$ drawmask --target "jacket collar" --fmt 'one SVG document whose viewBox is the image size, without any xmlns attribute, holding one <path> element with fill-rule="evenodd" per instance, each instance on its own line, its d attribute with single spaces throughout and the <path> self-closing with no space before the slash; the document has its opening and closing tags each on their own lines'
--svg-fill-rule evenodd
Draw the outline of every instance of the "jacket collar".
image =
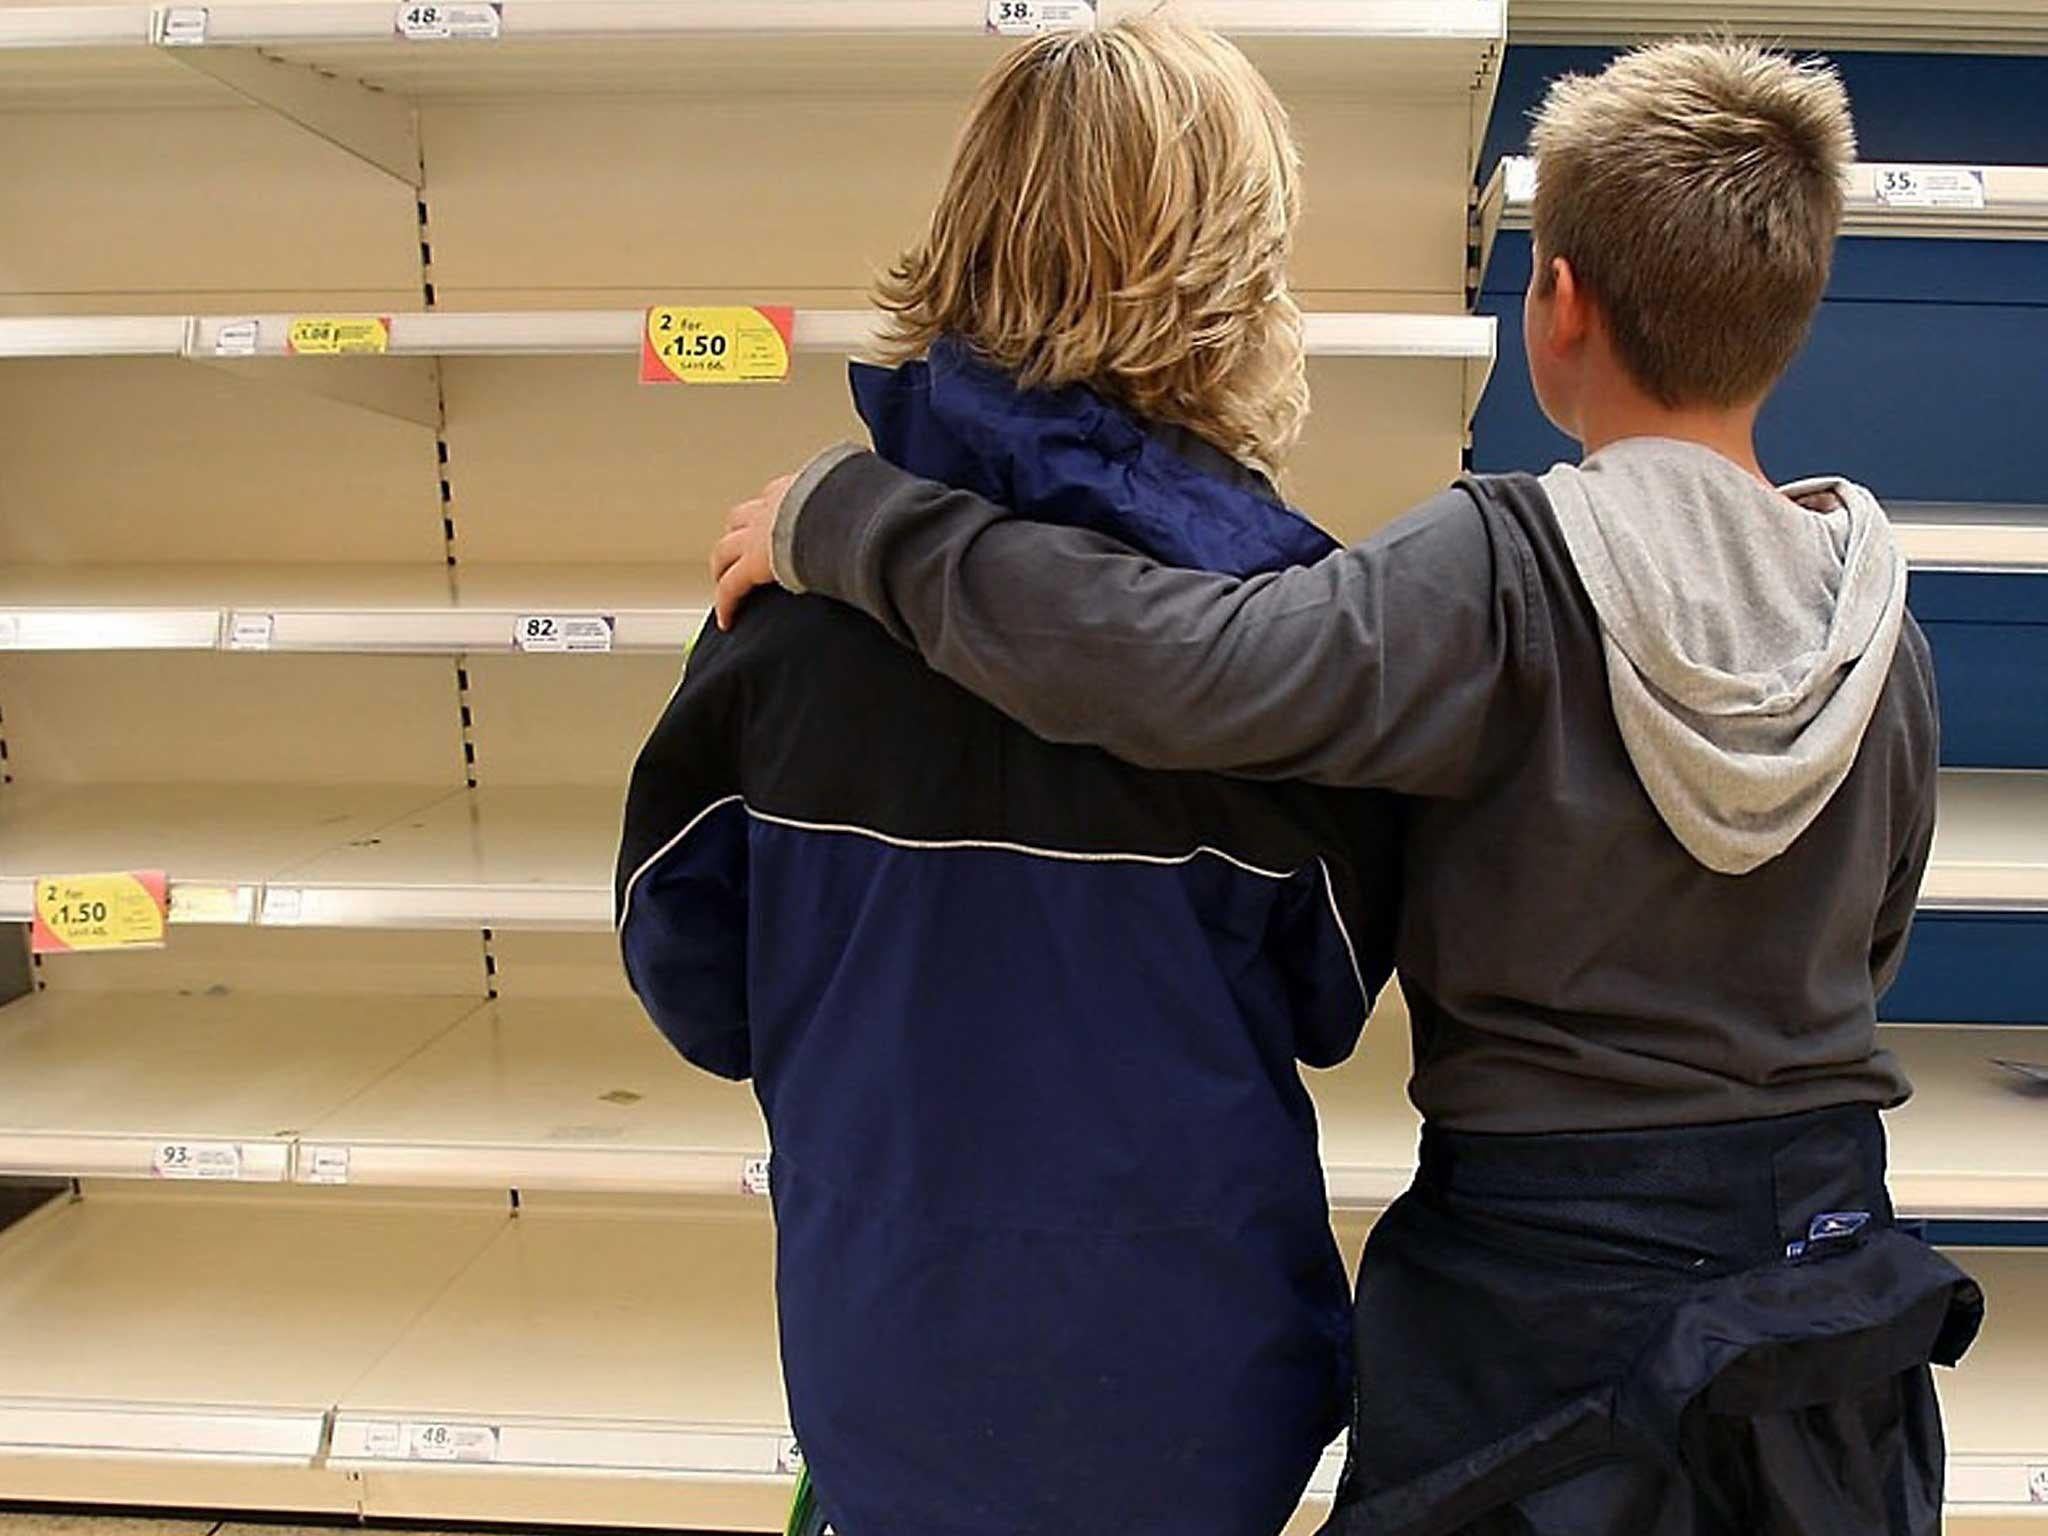
<svg viewBox="0 0 2048 1536">
<path fill-rule="evenodd" d="M 974 492 L 1031 520 L 1088 529 L 1126 543 L 1164 564 L 1244 576 L 1317 561 L 1337 547 L 1334 540 L 1282 503 L 1264 478 L 1185 430 L 1146 424 L 1082 387 L 1025 392 L 958 343 L 945 339 L 927 357 L 891 370 L 856 362 L 851 369 L 853 397 L 880 456 L 910 473 Z"/>
</svg>

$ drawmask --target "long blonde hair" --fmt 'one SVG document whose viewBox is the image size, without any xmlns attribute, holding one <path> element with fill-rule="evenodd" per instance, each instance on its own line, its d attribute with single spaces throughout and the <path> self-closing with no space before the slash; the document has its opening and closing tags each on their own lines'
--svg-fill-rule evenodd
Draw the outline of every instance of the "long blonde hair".
<svg viewBox="0 0 2048 1536">
<path fill-rule="evenodd" d="M 1309 407 L 1300 315 L 1284 276 L 1299 210 L 1299 160 L 1283 107 L 1237 48 L 1211 32 L 1153 17 L 1037 39 L 1009 56 L 982 85 L 957 144 L 946 184 L 925 237 L 877 285 L 876 301 L 889 317 L 881 344 L 884 361 L 921 356 L 940 336 L 955 336 L 1027 388 L 1085 385 L 1147 419 L 1182 426 L 1243 461 L 1274 473 L 1298 436 Z"/>
</svg>

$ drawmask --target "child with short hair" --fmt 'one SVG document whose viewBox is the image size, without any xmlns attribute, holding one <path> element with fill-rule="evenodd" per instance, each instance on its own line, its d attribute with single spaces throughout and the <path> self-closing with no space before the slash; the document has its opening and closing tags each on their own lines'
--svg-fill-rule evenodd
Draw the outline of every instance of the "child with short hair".
<svg viewBox="0 0 2048 1536">
<path fill-rule="evenodd" d="M 798 1516 L 847 1536 L 1270 1536 L 1284 1525 L 1350 1408 L 1349 1287 L 1329 1223 L 1315 1115 L 1296 1063 L 1330 1066 L 1349 1055 L 1391 964 L 1397 834 L 1384 798 L 1137 771 L 1092 750 L 1050 746 L 931 672 L 874 624 L 833 603 L 781 597 L 734 634 L 707 633 L 635 770 L 619 867 L 620 933 L 630 979 L 661 1029 L 697 1065 L 755 1083 L 772 1134 L 781 1335 L 790 1410 L 818 1495 Z M 886 460 L 999 495 L 1025 515 L 1121 538 L 1168 564 L 1249 575 L 1319 559 L 1336 544 L 1282 504 L 1266 477 L 1292 446 L 1308 404 L 1300 316 L 1285 283 L 1299 200 L 1295 153 L 1280 104 L 1235 48 L 1212 34 L 1145 20 L 1039 40 L 1004 61 L 973 106 L 928 235 L 881 285 L 890 367 L 855 366 L 854 396 Z"/>
<path fill-rule="evenodd" d="M 1380 1536 L 1935 1536 L 1945 1458 L 1929 1363 L 1954 1363 L 1976 1334 L 1983 1297 L 1967 1277 L 1893 1222 L 1880 1117 L 1910 1086 L 1875 1034 L 1876 1000 L 1897 972 L 1931 845 L 1938 761 L 1934 678 L 1886 517 L 1868 490 L 1835 476 L 1773 488 L 1752 446 L 1757 409 L 1802 342 L 1826 284 L 1854 139 L 1847 101 L 1833 72 L 1735 43 L 1647 47 L 1555 89 L 1536 122 L 1535 266 L 1525 314 L 1530 364 L 1545 412 L 1584 445 L 1584 462 L 1531 475 L 1471 476 L 1379 535 L 1310 567 L 1241 580 L 1164 568 L 1098 534 L 1021 523 L 988 501 L 843 450 L 818 461 L 793 493 L 740 507 L 718 557 L 722 614 L 768 575 L 860 605 L 942 670 L 1052 740 L 1095 742 L 1136 763 L 1389 788 L 1411 794 L 1399 967 L 1416 1034 L 1413 1096 L 1427 1120 L 1417 1181 L 1371 1236 L 1357 1296 L 1360 1403 L 1332 1531 Z"/>
</svg>

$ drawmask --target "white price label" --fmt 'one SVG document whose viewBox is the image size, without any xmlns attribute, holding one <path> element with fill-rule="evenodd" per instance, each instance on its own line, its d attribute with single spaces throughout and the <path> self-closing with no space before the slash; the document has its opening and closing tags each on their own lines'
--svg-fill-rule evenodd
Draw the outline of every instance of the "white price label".
<svg viewBox="0 0 2048 1536">
<path fill-rule="evenodd" d="M 741 1181 L 744 1192 L 757 1197 L 767 1197 L 771 1192 L 771 1160 L 766 1157 L 747 1158 L 743 1165 Z"/>
<path fill-rule="evenodd" d="M 0 614 L 0 648 L 12 648 L 18 643 L 20 628 L 19 616 L 11 614 Z"/>
<path fill-rule="evenodd" d="M 986 28 L 989 32 L 1006 36 L 1034 36 L 1049 32 L 1094 29 L 1097 19 L 1097 0 L 988 0 Z"/>
<path fill-rule="evenodd" d="M 2029 1503 L 2048 1505 L 2048 1466 L 2029 1467 L 2028 1476 Z"/>
<path fill-rule="evenodd" d="M 157 40 L 160 45 L 168 47 L 204 45 L 207 40 L 209 13 L 204 7 L 168 7 L 158 13 Z"/>
<path fill-rule="evenodd" d="M 227 640 L 229 649 L 237 651 L 266 651 L 272 646 L 275 628 L 274 614 L 237 611 L 230 615 Z"/>
<path fill-rule="evenodd" d="M 159 1144 L 152 1151 L 152 1174 L 158 1178 L 192 1180 L 235 1180 L 241 1176 L 242 1164 L 240 1147 L 233 1143 L 180 1141 Z"/>
<path fill-rule="evenodd" d="M 803 1471 L 805 1464 L 803 1453 L 799 1444 L 793 1437 L 783 1437 L 779 1442 L 777 1456 L 778 1472 L 788 1475 L 797 1475 Z"/>
<path fill-rule="evenodd" d="M 495 1462 L 499 1451 L 499 1430 L 490 1426 L 436 1422 L 417 1422 L 406 1425 L 405 1438 L 407 1454 L 412 1460 L 455 1462 Z"/>
<path fill-rule="evenodd" d="M 172 922 L 225 924 L 246 923 L 252 916 L 254 905 L 254 888 L 235 884 L 210 884 L 179 881 L 172 883 L 169 894 L 169 915 Z"/>
<path fill-rule="evenodd" d="M 400 36 L 412 41 L 463 40 L 497 40 L 502 32 L 502 4 L 494 3 L 400 3 L 395 14 L 394 31 Z"/>
<path fill-rule="evenodd" d="M 322 1146 L 308 1149 L 303 1181 L 314 1184 L 329 1185 L 346 1185 L 349 1180 L 350 1154 L 348 1147 Z"/>
<path fill-rule="evenodd" d="M 1985 175 L 1982 169 L 1956 166 L 1898 166 L 1880 166 L 1876 172 L 1876 194 L 1879 202 L 1886 207 L 1956 210 L 1983 210 L 1986 205 Z"/>
<path fill-rule="evenodd" d="M 370 1457 L 384 1459 L 402 1459 L 404 1455 L 404 1427 L 398 1423 L 388 1422 L 373 1422 L 364 1427 L 364 1454 Z"/>
<path fill-rule="evenodd" d="M 523 615 L 516 620 L 514 640 L 518 650 L 531 653 L 609 653 L 613 647 L 615 621 L 611 615 L 580 614 Z"/>
<path fill-rule="evenodd" d="M 296 888 L 265 890 L 262 903 L 261 921 L 266 924 L 295 925 L 301 921 L 303 909 L 303 892 Z"/>
<path fill-rule="evenodd" d="M 254 319 L 225 322 L 216 335 L 214 353 L 218 357 L 247 357 L 257 354 L 260 340 L 260 322 Z"/>
</svg>

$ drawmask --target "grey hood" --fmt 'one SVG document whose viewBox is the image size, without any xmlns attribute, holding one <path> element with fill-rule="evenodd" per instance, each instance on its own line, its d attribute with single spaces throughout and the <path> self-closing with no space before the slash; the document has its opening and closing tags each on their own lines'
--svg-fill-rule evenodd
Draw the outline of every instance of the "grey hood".
<svg viewBox="0 0 2048 1536">
<path fill-rule="evenodd" d="M 1745 874 L 1784 852 L 1820 813 L 1849 772 L 1888 676 L 1905 613 L 1907 571 L 1882 508 L 1865 488 L 1837 477 L 1802 481 L 1774 492 L 1722 456 L 1696 444 L 1638 437 L 1609 445 L 1578 466 L 1557 466 L 1541 480 L 1602 632 L 1614 712 L 1635 771 L 1666 824 L 1697 861 L 1722 874 Z"/>
</svg>

